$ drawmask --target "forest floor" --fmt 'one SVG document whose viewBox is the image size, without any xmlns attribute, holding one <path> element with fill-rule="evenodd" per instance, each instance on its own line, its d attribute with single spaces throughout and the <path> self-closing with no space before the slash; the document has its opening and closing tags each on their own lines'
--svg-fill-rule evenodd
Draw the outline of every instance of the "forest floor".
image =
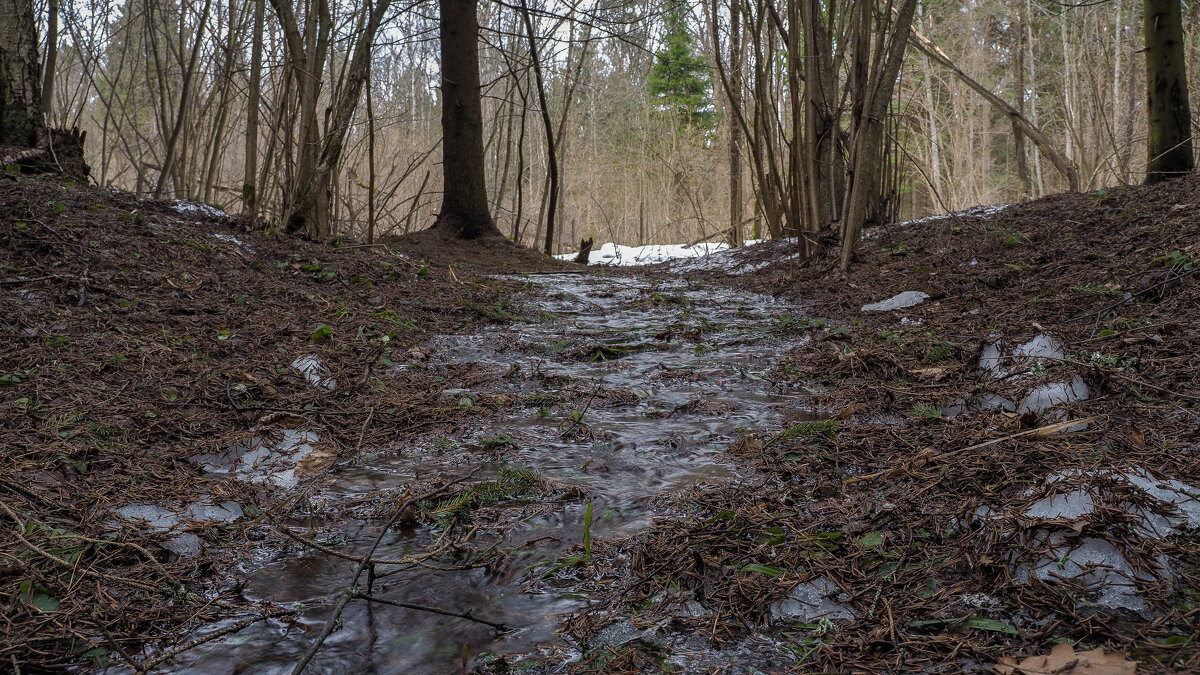
<svg viewBox="0 0 1200 675">
<path fill-rule="evenodd" d="M 153 202 L 51 178 L 6 177 L 0 190 L 0 601 L 4 602 L 0 671 L 48 672 L 71 668 L 181 672 L 287 672 L 323 639 L 311 672 L 552 672 L 1031 671 L 1025 656 L 1137 665 L 1143 673 L 1200 669 L 1200 289 L 1200 179 L 1077 195 L 879 228 L 846 276 L 825 256 L 800 265 L 786 241 L 645 268 L 590 268 L 551 261 L 499 239 L 461 244 L 427 232 L 371 246 L 314 244 L 252 232 L 202 204 Z M 906 291 L 914 306 L 863 311 Z"/>
</svg>

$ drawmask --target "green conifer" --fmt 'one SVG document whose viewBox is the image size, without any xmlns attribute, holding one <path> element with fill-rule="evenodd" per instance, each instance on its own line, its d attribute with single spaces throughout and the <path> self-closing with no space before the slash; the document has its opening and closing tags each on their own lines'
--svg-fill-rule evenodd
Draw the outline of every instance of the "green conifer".
<svg viewBox="0 0 1200 675">
<path fill-rule="evenodd" d="M 710 68 L 706 60 L 696 53 L 694 40 L 688 26 L 682 3 L 672 1 L 663 16 L 665 27 L 663 45 L 656 54 L 648 79 L 648 93 L 656 109 L 676 116 L 681 124 L 707 132 L 715 131 L 717 115 L 711 94 L 712 89 Z"/>
</svg>

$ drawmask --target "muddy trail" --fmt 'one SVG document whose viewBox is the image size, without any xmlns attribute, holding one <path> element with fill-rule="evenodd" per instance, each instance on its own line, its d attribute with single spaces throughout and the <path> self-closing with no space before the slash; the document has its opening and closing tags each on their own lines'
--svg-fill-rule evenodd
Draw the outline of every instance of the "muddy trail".
<svg viewBox="0 0 1200 675">
<path fill-rule="evenodd" d="M 872 233 L 851 275 L 839 275 L 828 256 L 801 264 L 787 240 L 649 268 L 597 270 L 553 263 L 498 239 L 467 246 L 426 233 L 373 246 L 310 244 L 250 231 L 202 204 L 154 202 L 48 179 L 0 181 L 4 267 L 0 288 L 4 349 L 0 388 L 0 592 L 7 606 L 0 662 L 20 672 L 288 672 L 309 656 L 309 672 L 1028 672 L 1043 657 L 1055 668 L 1076 659 L 1147 673 L 1200 669 L 1200 393 L 1197 180 L 1073 196 L 893 225 Z"/>
</svg>

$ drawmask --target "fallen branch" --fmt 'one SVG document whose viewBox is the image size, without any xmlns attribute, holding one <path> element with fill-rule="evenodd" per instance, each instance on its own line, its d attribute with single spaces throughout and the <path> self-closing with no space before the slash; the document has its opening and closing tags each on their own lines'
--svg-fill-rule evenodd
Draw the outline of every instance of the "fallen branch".
<svg viewBox="0 0 1200 675">
<path fill-rule="evenodd" d="M 411 505 L 445 492 L 449 488 L 470 479 L 479 470 L 477 468 L 469 474 L 419 496 L 406 499 L 381 529 L 377 537 L 367 552 L 361 559 L 346 590 L 316 641 L 302 657 L 293 670 L 291 675 L 301 675 L 325 641 L 336 630 L 341 615 L 348 603 L 356 597 L 359 578 L 368 566 L 376 550 L 391 527 L 407 509 Z"/>
<path fill-rule="evenodd" d="M 27 531 L 27 525 L 1 500 L 0 506 L 17 525 L 17 529 L 13 533 L 21 543 L 42 557 L 68 570 L 77 571 L 82 575 L 128 586 L 141 590 L 153 593 L 159 592 L 160 587 L 135 580 L 108 575 L 85 568 L 81 568 L 76 564 L 69 563 L 62 559 L 44 550 L 24 537 L 22 533 Z"/>
<path fill-rule="evenodd" d="M 159 664 L 194 648 L 222 637 L 236 633 L 258 622 L 275 618 L 297 614 L 299 610 L 291 609 L 279 609 L 232 624 L 188 643 L 167 651 L 138 667 L 139 674 L 148 672 Z"/>
<path fill-rule="evenodd" d="M 843 485 L 848 485 L 869 480 L 880 477 L 894 475 L 909 469 L 917 468 L 935 460 L 939 461 L 963 453 L 986 448 L 1007 441 L 1025 437 L 1040 438 L 1060 433 L 1073 426 L 1093 422 L 1095 418 L 1087 417 L 1076 420 L 1070 420 L 1032 429 L 1029 429 L 1002 437 L 985 441 L 966 447 L 944 453 L 936 453 L 931 449 L 927 448 L 899 466 L 870 474 L 849 479 L 843 481 Z"/>
</svg>

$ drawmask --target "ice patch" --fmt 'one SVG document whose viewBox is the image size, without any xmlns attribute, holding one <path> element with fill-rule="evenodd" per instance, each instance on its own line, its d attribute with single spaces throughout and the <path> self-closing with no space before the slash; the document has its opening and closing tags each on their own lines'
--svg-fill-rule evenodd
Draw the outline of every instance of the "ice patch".
<svg viewBox="0 0 1200 675">
<path fill-rule="evenodd" d="M 314 431 L 288 429 L 281 431 L 279 442 L 271 442 L 259 436 L 247 442 L 234 444 L 229 450 L 211 455 L 203 455 L 193 458 L 211 473 L 225 474 L 254 483 L 271 483 L 279 487 L 292 488 L 299 482 L 298 467 L 307 458 L 314 453 L 318 438 Z"/>
<path fill-rule="evenodd" d="M 225 242 L 232 243 L 250 253 L 255 253 L 254 249 L 234 235 L 222 233 L 215 233 L 210 236 L 216 239 Z"/>
<path fill-rule="evenodd" d="M 965 210 L 947 214 L 940 214 L 932 215 L 917 219 L 896 223 L 895 226 L 907 226 L 921 224 L 931 223 L 952 218 L 962 218 L 973 217 L 977 218 L 993 216 L 1002 212 L 1009 208 L 1012 204 L 1002 204 L 1000 205 L 982 205 L 969 208 Z"/>
<path fill-rule="evenodd" d="M 337 379 L 330 377 L 330 372 L 320 361 L 315 354 L 296 358 L 290 366 L 300 372 L 311 385 L 330 391 L 334 390 L 337 385 Z"/>
<path fill-rule="evenodd" d="M 230 216 L 225 212 L 215 207 L 202 203 L 189 200 L 175 199 L 169 206 L 178 213 L 190 215 L 197 215 L 209 218 L 220 219 L 226 219 Z"/>
<path fill-rule="evenodd" d="M 1033 359 L 1050 359 L 1057 360 L 1063 358 L 1067 348 L 1064 343 L 1048 333 L 1040 333 L 1031 340 L 1015 348 L 1012 354 L 1016 357 L 1023 357 Z"/>
<path fill-rule="evenodd" d="M 199 537 L 190 533 L 183 533 L 165 541 L 160 544 L 163 548 L 176 554 L 183 558 L 189 558 L 199 553 L 201 549 L 201 543 Z"/>
<path fill-rule="evenodd" d="M 1027 518 L 1054 520 L 1076 520 L 1095 511 L 1095 503 L 1090 492 L 1082 489 L 1078 489 L 1064 494 L 1054 494 L 1037 502 L 1024 512 Z"/>
<path fill-rule="evenodd" d="M 38 291 L 27 289 L 17 289 L 13 295 L 20 301 L 32 304 L 36 304 L 46 302 L 48 298 L 45 294 Z"/>
<path fill-rule="evenodd" d="M 772 620 L 776 622 L 794 622 L 811 623 L 823 618 L 831 620 L 855 620 L 857 616 L 853 608 L 834 599 L 840 594 L 840 590 L 834 582 L 827 577 L 819 577 L 808 582 L 800 584 L 789 593 L 788 597 L 772 604 L 769 611 Z"/>
<path fill-rule="evenodd" d="M 1040 414 L 1053 406 L 1066 405 L 1088 399 L 1089 391 L 1087 385 L 1080 376 L 1076 376 L 1068 383 L 1062 382 L 1045 384 L 1030 390 L 1020 405 L 1017 412 L 1022 414 L 1029 412 Z"/>
<path fill-rule="evenodd" d="M 647 629 L 638 629 L 630 620 L 623 620 L 605 627 L 588 639 L 588 646 L 592 649 L 608 647 L 618 647 L 653 633 Z"/>
<path fill-rule="evenodd" d="M 1169 505 L 1180 514 L 1183 524 L 1200 525 L 1200 489 L 1177 480 L 1157 480 L 1142 468 L 1135 468 L 1120 474 L 1133 485 L 1154 498 Z"/>
<path fill-rule="evenodd" d="M 179 517 L 174 511 L 151 504 L 137 503 L 126 505 L 112 510 L 126 520 L 139 521 L 148 529 L 159 531 L 167 531 L 177 526 L 179 522 Z"/>
<path fill-rule="evenodd" d="M 184 518 L 196 521 L 222 523 L 230 523 L 234 522 L 243 516 L 243 511 L 237 503 L 232 501 L 227 501 L 217 506 L 203 501 L 192 504 L 184 514 Z"/>
<path fill-rule="evenodd" d="M 1095 596 L 1094 605 L 1110 609 L 1125 609 L 1140 613 L 1148 608 L 1145 601 L 1137 595 L 1134 580 L 1136 576 L 1131 565 L 1114 545 L 1102 539 L 1086 537 L 1079 545 L 1072 547 L 1062 544 L 1053 547 L 1043 560 L 1030 571 L 1027 567 L 1017 569 L 1017 583 L 1028 584 L 1034 576 L 1043 582 L 1054 583 L 1062 579 L 1081 580 Z"/>
<path fill-rule="evenodd" d="M 920 304 L 930 297 L 928 294 L 920 291 L 904 291 L 890 298 L 879 302 L 868 304 L 862 306 L 862 311 L 888 311 L 911 307 Z"/>
</svg>

